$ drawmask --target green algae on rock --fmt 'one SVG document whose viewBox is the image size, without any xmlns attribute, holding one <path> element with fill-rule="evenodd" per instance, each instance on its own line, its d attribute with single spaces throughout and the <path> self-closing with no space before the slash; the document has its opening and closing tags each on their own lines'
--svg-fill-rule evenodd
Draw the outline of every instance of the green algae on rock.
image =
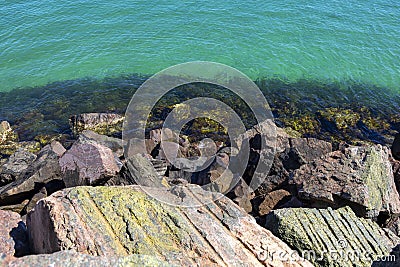
<svg viewBox="0 0 400 267">
<path fill-rule="evenodd" d="M 174 266 L 155 257 L 150 255 L 137 255 L 137 254 L 125 256 L 93 256 L 72 251 L 62 251 L 51 254 L 33 255 L 18 258 L 0 258 L 0 266 L 17 267 L 44 266 L 83 267 L 107 267 L 111 266 L 116 267 L 139 266 L 170 267 Z"/>
<path fill-rule="evenodd" d="M 380 257 L 387 256 L 391 251 L 400 241 L 399 237 L 387 230 L 382 229 L 375 223 L 367 219 L 358 218 L 348 206 L 337 210 L 327 209 L 286 208 L 273 211 L 266 217 L 266 228 L 272 231 L 276 235 L 293 248 L 297 249 L 303 257 L 311 261 L 317 266 L 371 266 L 372 262 Z"/>
<path fill-rule="evenodd" d="M 190 201 L 201 206 L 189 208 L 177 207 L 162 203 L 149 196 L 139 186 L 127 186 L 125 187 L 78 187 L 66 189 L 39 201 L 33 211 L 28 214 L 27 223 L 33 253 L 50 253 L 62 250 L 72 250 L 93 255 L 124 256 L 135 254 L 149 255 L 171 264 L 197 266 L 211 265 L 220 266 L 236 266 L 244 263 L 254 266 L 270 265 L 277 266 L 312 266 L 309 262 L 300 258 L 294 261 L 285 261 L 277 255 L 291 255 L 294 251 L 267 230 L 256 224 L 255 220 L 224 196 L 215 202 L 209 202 L 208 193 L 197 186 L 183 187 L 183 202 Z M 181 196 L 174 195 L 172 190 L 164 189 L 156 189 L 160 192 L 178 200 Z M 268 253 L 274 252 L 277 257 L 270 257 Z"/>
</svg>

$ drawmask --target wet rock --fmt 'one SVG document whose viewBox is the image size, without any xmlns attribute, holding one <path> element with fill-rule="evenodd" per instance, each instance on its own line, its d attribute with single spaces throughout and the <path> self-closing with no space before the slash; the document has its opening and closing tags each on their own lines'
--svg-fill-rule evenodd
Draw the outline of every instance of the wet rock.
<svg viewBox="0 0 400 267">
<path fill-rule="evenodd" d="M 396 135 L 391 148 L 392 155 L 396 160 L 400 160 L 400 133 L 398 134 L 396 134 Z"/>
<path fill-rule="evenodd" d="M 85 130 L 79 134 L 79 142 L 84 143 L 97 143 L 112 150 L 115 154 L 119 157 L 123 156 L 123 143 L 122 139 L 115 138 L 104 135 L 98 134 L 92 131 L 88 130 Z"/>
<path fill-rule="evenodd" d="M 75 142 L 73 146 L 60 158 L 59 163 L 61 169 L 64 182 L 67 187 L 71 187 L 81 185 L 96 185 L 104 183 L 108 180 L 117 175 L 121 168 L 117 164 L 115 157 L 111 149 L 96 142 L 87 140 L 83 141 Z"/>
<path fill-rule="evenodd" d="M 37 157 L 26 171 L 25 175 L 19 176 L 17 180 L 0 188 L 0 206 L 17 205 L 32 198 L 37 193 L 38 193 L 43 186 L 48 186 L 52 187 L 52 192 L 60 189 L 64 187 L 62 182 L 61 169 L 59 164 L 59 160 L 65 150 L 60 143 L 54 142 L 46 146 L 41 150 Z"/>
<path fill-rule="evenodd" d="M 12 129 L 10 125 L 7 121 L 2 121 L 0 124 L 0 154 L 7 155 L 12 155 L 18 148 L 19 147 L 18 142 L 18 136 Z"/>
<path fill-rule="evenodd" d="M 400 242 L 399 238 L 389 231 L 383 230 L 375 223 L 367 219 L 358 218 L 348 206 L 337 210 L 327 209 L 293 209 L 293 208 L 274 210 L 267 216 L 266 223 L 266 228 L 270 230 L 285 242 L 299 251 L 301 255 L 313 262 L 317 266 L 371 266 L 372 262 L 380 256 L 386 256 Z"/>
<path fill-rule="evenodd" d="M 14 181 L 20 177 L 25 175 L 26 172 L 30 166 L 36 158 L 36 155 L 27 151 L 23 149 L 18 149 L 14 154 L 10 156 L 6 163 L 2 167 L 0 173 L 0 186 L 7 184 Z"/>
<path fill-rule="evenodd" d="M 311 266 L 309 262 L 299 258 L 289 262 L 282 262 L 277 255 L 281 254 L 290 255 L 293 251 L 267 230 L 256 224 L 255 220 L 222 195 L 218 195 L 215 203 L 209 202 L 209 195 L 197 186 L 185 187 L 181 188 L 183 195 L 177 196 L 167 189 L 156 189 L 159 194 L 176 199 L 182 198 L 184 204 L 192 203 L 198 207 L 188 207 L 182 208 L 165 204 L 146 195 L 139 186 L 129 186 L 127 187 L 78 187 L 66 189 L 40 201 L 27 217 L 27 222 L 31 245 L 34 253 L 50 253 L 62 250 L 72 250 L 83 253 L 111 257 L 132 254 L 150 255 L 171 264 L 197 266 L 213 265 L 224 266 L 236 266 L 245 263 L 251 266 L 271 265 L 290 266 Z"/>
<path fill-rule="evenodd" d="M 17 257 L 25 255 L 29 252 L 29 246 L 27 238 L 27 234 L 25 224 L 22 222 L 19 214 L 14 212 L 8 211 L 0 210 L 0 222 L 1 220 L 0 229 L 0 254 L 4 254 L 10 256 L 17 256 Z"/>
<path fill-rule="evenodd" d="M 292 199 L 292 196 L 288 191 L 280 189 L 280 190 L 273 191 L 264 196 L 259 196 L 253 199 L 252 203 L 255 208 L 255 212 L 257 216 L 262 216 L 267 214 L 272 210 L 278 208 L 282 205 L 283 205 Z"/>
<path fill-rule="evenodd" d="M 380 212 L 391 215 L 400 213 L 400 203 L 399 196 L 395 187 L 392 169 L 388 157 L 388 149 L 379 145 L 367 147 L 355 147 L 353 146 L 345 148 L 341 151 L 335 151 L 296 170 L 294 176 L 294 181 L 297 185 L 299 192 L 299 197 L 309 203 L 313 207 L 328 207 L 326 206 L 338 207 L 346 205 L 350 205 L 359 216 L 372 218 L 376 219 Z"/>
<path fill-rule="evenodd" d="M 80 133 L 84 130 L 91 130 L 99 134 L 110 135 L 122 132 L 122 126 L 124 118 L 123 116 L 118 114 L 104 113 L 86 113 L 82 114 L 71 116 L 69 121 L 72 132 L 76 135 Z"/>
<path fill-rule="evenodd" d="M 138 254 L 123 256 L 93 256 L 72 251 L 62 251 L 51 254 L 31 255 L 20 258 L 6 259 L 0 259 L 0 266 L 17 267 L 46 266 L 80 267 L 82 266 L 87 267 L 106 267 L 113 266 L 117 267 L 134 266 L 159 266 L 161 267 L 174 266 L 167 263 L 162 260 L 150 255 L 138 255 Z"/>
</svg>

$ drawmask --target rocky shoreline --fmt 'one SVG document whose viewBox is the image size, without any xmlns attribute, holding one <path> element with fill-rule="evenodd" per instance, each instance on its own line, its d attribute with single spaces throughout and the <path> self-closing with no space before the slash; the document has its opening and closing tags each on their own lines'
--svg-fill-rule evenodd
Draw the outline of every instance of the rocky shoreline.
<svg viewBox="0 0 400 267">
<path fill-rule="evenodd" d="M 399 265 L 400 229 L 400 134 L 387 139 L 394 140 L 391 146 L 362 142 L 356 146 L 343 142 L 334 143 L 305 136 L 289 128 L 277 128 L 277 144 L 272 166 L 261 186 L 254 192 L 248 188 L 249 180 L 254 174 L 255 167 L 265 151 L 260 150 L 261 136 L 255 127 L 265 127 L 262 123 L 249 130 L 245 135 L 251 146 L 250 158 L 243 176 L 237 177 L 234 167 L 226 165 L 234 152 L 233 144 L 221 141 L 215 159 L 209 168 L 193 174 L 169 163 L 166 157 L 169 149 L 177 149 L 180 157 L 186 158 L 198 156 L 202 153 L 198 140 L 184 136 L 175 137 L 171 131 L 171 141 L 160 148 L 161 131 L 155 127 L 147 132 L 146 152 L 127 161 L 123 156 L 123 141 L 119 138 L 122 127 L 123 115 L 106 113 L 87 113 L 70 117 L 72 138 L 66 135 L 51 135 L 29 141 L 18 142 L 18 135 L 7 121 L 0 124 L 0 181 L 0 232 L 1 254 L 0 263 L 5 266 L 104 266 L 144 265 L 149 266 L 262 266 L 395 266 Z M 195 202 L 203 205 L 192 208 L 172 207 L 152 199 L 136 183 L 137 179 L 161 180 L 163 193 L 175 198 L 171 188 L 182 187 L 181 201 Z M 210 196 L 200 187 L 207 184 L 227 195 L 209 204 Z M 342 116 L 343 120 L 330 116 L 335 124 L 352 123 L 350 117 Z"/>
</svg>

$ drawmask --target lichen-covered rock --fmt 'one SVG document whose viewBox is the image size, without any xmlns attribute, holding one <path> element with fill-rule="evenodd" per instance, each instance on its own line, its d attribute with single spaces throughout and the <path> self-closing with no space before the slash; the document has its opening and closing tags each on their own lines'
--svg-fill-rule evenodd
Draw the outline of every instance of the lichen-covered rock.
<svg viewBox="0 0 400 267">
<path fill-rule="evenodd" d="M 2 260 L 0 254 L 0 266 L 17 267 L 45 266 L 66 267 L 108 267 L 113 266 L 117 267 L 136 266 L 150 266 L 161 267 L 174 266 L 150 255 L 137 255 L 137 254 L 125 256 L 113 256 L 109 257 L 105 256 L 93 256 L 72 251 L 61 251 L 51 254 L 34 255 L 26 256 L 21 258 L 5 259 Z"/>
<path fill-rule="evenodd" d="M 120 168 L 117 164 L 115 157 L 111 149 L 93 141 L 87 140 L 83 141 L 81 140 L 74 143 L 74 144 L 59 160 L 64 182 L 67 187 L 71 187 L 81 185 L 97 185 L 105 182 L 109 179 L 113 177 L 119 172 Z"/>
<path fill-rule="evenodd" d="M 122 256 L 134 254 L 149 255 L 172 264 L 188 266 L 236 266 L 244 264 L 250 266 L 312 266 L 309 262 L 302 259 L 291 261 L 283 261 L 278 255 L 290 255 L 293 251 L 267 230 L 256 224 L 255 220 L 221 194 L 216 202 L 210 202 L 208 193 L 197 186 L 181 187 L 181 194 L 175 195 L 173 190 L 160 188 L 156 189 L 159 194 L 183 203 L 191 203 L 192 207 L 180 207 L 168 205 L 158 201 L 144 193 L 139 186 L 113 187 L 82 187 L 68 188 L 38 202 L 33 211 L 27 215 L 27 224 L 33 253 L 50 253 L 62 250 L 72 250 L 93 255 Z"/>
<path fill-rule="evenodd" d="M 395 186 L 392 169 L 388 156 L 388 149 L 379 145 L 367 147 L 356 147 L 352 146 L 345 148 L 341 151 L 335 151 L 307 165 L 303 165 L 300 169 L 295 171 L 294 180 L 297 185 L 299 192 L 299 197 L 304 200 L 314 207 L 328 207 L 326 206 L 338 207 L 346 205 L 350 205 L 359 216 L 375 218 L 382 212 L 392 215 L 400 213 L 400 203 L 399 196 Z"/>
<path fill-rule="evenodd" d="M 82 114 L 76 115 L 71 116 L 69 120 L 72 132 L 77 135 L 84 130 L 91 130 L 99 134 L 110 135 L 122 132 L 122 126 L 124 118 L 123 116 L 118 114 L 104 113 L 86 113 Z"/>
<path fill-rule="evenodd" d="M 12 155 L 18 148 L 19 147 L 18 142 L 18 136 L 12 129 L 10 125 L 7 121 L 2 121 L 0 124 L 0 154 L 8 155 Z"/>
<path fill-rule="evenodd" d="M 28 253 L 29 249 L 25 224 L 22 222 L 19 214 L 11 211 L 0 210 L 0 254 L 4 254 L 10 256 L 22 256 Z"/>
<path fill-rule="evenodd" d="M 368 219 L 358 218 L 348 206 L 337 210 L 327 209 L 307 209 L 303 208 L 297 209 L 291 208 L 275 210 L 268 214 L 266 220 L 266 228 L 270 230 L 288 244 L 299 251 L 301 255 L 311 261 L 317 266 L 371 266 L 372 262 L 380 257 L 388 255 L 392 249 L 400 242 L 399 238 L 389 231 L 383 230 L 375 223 Z"/>
</svg>

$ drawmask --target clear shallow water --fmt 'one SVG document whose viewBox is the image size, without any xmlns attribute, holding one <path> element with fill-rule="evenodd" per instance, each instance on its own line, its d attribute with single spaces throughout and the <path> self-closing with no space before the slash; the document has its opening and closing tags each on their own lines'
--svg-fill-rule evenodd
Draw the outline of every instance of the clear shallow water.
<svg viewBox="0 0 400 267">
<path fill-rule="evenodd" d="M 173 1 L 141 1 L 103 0 L 97 1 L 1 0 L 0 7 L 0 91 L 9 91 L 15 88 L 44 85 L 50 82 L 92 77 L 97 78 L 133 73 L 152 74 L 174 64 L 195 60 L 206 60 L 224 63 L 237 68 L 253 78 L 278 76 L 293 80 L 300 78 L 337 81 L 350 80 L 387 87 L 400 92 L 400 2 L 387 0 L 307 1 L 303 0 L 277 1 L 192 1 L 184 3 Z"/>
</svg>

